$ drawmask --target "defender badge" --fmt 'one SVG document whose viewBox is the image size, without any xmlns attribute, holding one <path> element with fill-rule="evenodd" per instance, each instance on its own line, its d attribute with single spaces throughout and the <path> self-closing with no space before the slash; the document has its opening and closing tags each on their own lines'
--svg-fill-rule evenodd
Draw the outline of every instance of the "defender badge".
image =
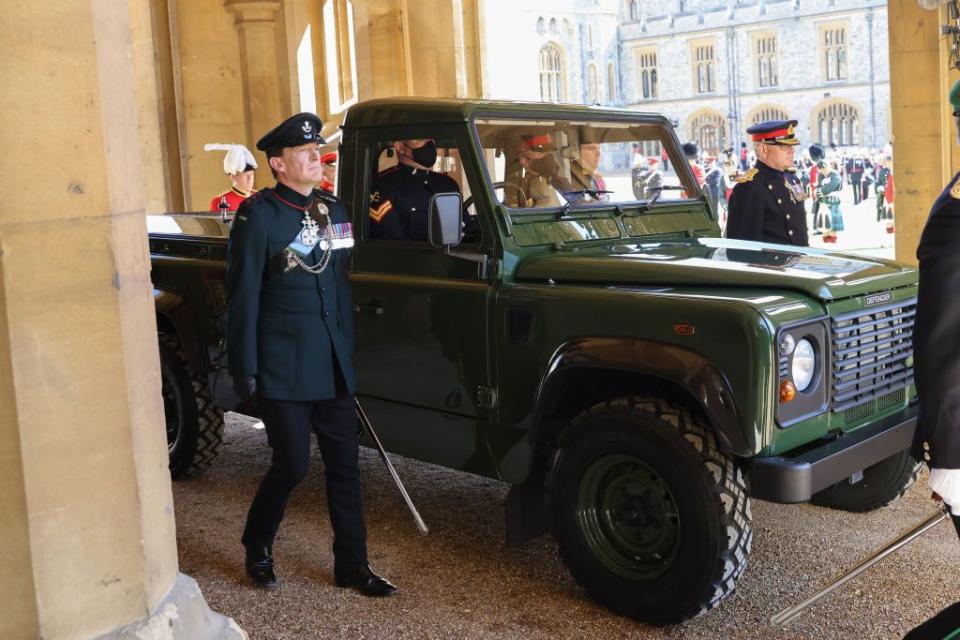
<svg viewBox="0 0 960 640">
<path fill-rule="evenodd" d="M 864 301 L 865 306 L 874 306 L 892 301 L 892 292 L 885 292 L 881 293 L 875 294 L 865 296 Z"/>
</svg>

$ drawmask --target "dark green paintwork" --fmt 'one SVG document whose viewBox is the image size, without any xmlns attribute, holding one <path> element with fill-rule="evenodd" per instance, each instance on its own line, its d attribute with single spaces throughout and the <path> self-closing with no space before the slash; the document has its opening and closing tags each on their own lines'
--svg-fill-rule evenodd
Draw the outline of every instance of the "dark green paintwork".
<svg viewBox="0 0 960 640">
<path fill-rule="evenodd" d="M 916 297 L 916 269 L 892 262 L 822 251 L 725 240 L 700 194 L 647 209 L 640 203 L 615 206 L 600 203 L 566 212 L 511 210 L 499 204 L 489 184 L 472 122 L 475 117 L 583 119 L 653 124 L 664 128 L 671 155 L 677 154 L 677 138 L 662 116 L 592 107 L 391 98 L 351 106 L 343 123 L 339 192 L 352 212 L 357 242 L 352 259 L 352 280 L 358 308 L 356 358 L 360 395 L 388 450 L 520 484 L 529 476 L 541 438 L 554 438 L 555 416 L 600 396 L 583 397 L 585 380 L 630 381 L 629 393 L 644 394 L 664 385 L 700 405 L 726 451 L 744 458 L 782 454 L 835 431 L 859 428 L 860 422 L 844 426 L 842 416 L 826 413 L 783 429 L 777 425 L 777 371 L 775 345 L 778 326 L 817 320 L 858 308 L 867 292 L 891 291 L 896 301 Z M 483 242 L 448 252 L 425 243 L 367 242 L 363 240 L 373 153 L 368 145 L 386 133 L 398 137 L 442 137 L 456 142 L 483 232 Z M 151 233 L 154 286 L 185 301 L 180 312 L 169 307 L 170 295 L 162 296 L 161 324 L 194 333 L 208 366 L 218 352 L 226 226 L 210 215 L 161 217 L 165 231 Z M 677 324 L 694 326 L 693 335 L 677 335 Z M 478 398 L 494 392 L 495 402 Z"/>
</svg>

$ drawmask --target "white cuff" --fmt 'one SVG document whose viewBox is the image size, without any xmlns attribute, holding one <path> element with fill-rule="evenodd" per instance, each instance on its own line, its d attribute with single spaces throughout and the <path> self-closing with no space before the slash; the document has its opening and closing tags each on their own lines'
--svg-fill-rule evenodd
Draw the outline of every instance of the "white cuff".
<svg viewBox="0 0 960 640">
<path fill-rule="evenodd" d="M 929 488 L 942 497 L 945 503 L 949 506 L 952 513 L 960 516 L 960 469 L 949 469 L 933 468 L 930 472 L 928 483 Z"/>
</svg>

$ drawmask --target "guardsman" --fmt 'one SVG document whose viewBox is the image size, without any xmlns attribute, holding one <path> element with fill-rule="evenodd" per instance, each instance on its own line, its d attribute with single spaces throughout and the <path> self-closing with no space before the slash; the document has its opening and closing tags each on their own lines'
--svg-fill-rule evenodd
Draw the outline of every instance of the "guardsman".
<svg viewBox="0 0 960 640">
<path fill-rule="evenodd" d="M 335 189 L 337 164 L 337 152 L 329 152 L 321 155 L 321 162 L 323 169 L 323 179 L 320 188 L 328 193 L 333 194 Z"/>
<path fill-rule="evenodd" d="M 369 596 L 389 595 L 396 587 L 369 570 L 358 458 L 358 433 L 354 399 L 355 382 L 352 354 L 354 337 L 352 296 L 348 279 L 349 250 L 353 245 L 352 229 L 343 201 L 316 188 L 322 181 L 320 119 L 310 112 L 290 117 L 261 138 L 256 145 L 265 155 L 278 184 L 244 201 L 237 212 L 230 231 L 226 281 L 228 301 L 227 339 L 230 372 L 240 399 L 258 405 L 273 454 L 271 463 L 250 508 L 242 538 L 246 553 L 245 570 L 256 585 L 267 588 L 277 587 L 273 558 L 273 543 L 290 494 L 308 472 L 311 435 L 315 435 L 324 461 L 327 499 L 333 532 L 334 573 L 336 586 L 354 588 Z"/>
<path fill-rule="evenodd" d="M 230 189 L 215 196 L 211 201 L 209 210 L 223 213 L 236 211 L 241 203 L 255 192 L 254 188 L 255 172 L 257 165 L 256 161 L 251 153 L 244 145 L 211 143 L 204 145 L 204 151 L 210 151 L 215 150 L 226 151 L 223 164 L 225 174 L 229 177 L 231 184 Z"/>
<path fill-rule="evenodd" d="M 915 459 L 925 461 L 930 468 L 929 484 L 934 500 L 945 502 L 952 514 L 960 514 L 960 387 L 956 384 L 960 373 L 960 235 L 960 172 L 950 180 L 933 205 L 921 236 L 917 251 L 919 266 L 919 289 L 913 340 L 916 387 L 919 398 L 919 414 L 912 452 Z M 912 640 L 960 637 L 960 603 L 953 605 L 905 636 Z M 960 133 L 960 80 L 953 85 L 949 98 L 956 127 Z M 953 515 L 953 522 L 960 536 L 960 517 Z"/>
<path fill-rule="evenodd" d="M 393 142 L 393 149 L 398 159 L 398 164 L 382 172 L 374 179 L 371 189 L 369 209 L 370 238 L 375 238 L 424 241 L 428 239 L 428 207 L 431 196 L 440 193 L 460 192 L 458 184 L 448 176 L 431 170 L 437 159 L 437 149 L 433 139 L 409 139 Z"/>
<path fill-rule="evenodd" d="M 757 159 L 755 166 L 736 178 L 730 199 L 726 236 L 731 238 L 801 246 L 808 246 L 805 205 L 806 193 L 794 173 L 794 148 L 799 142 L 793 133 L 797 120 L 764 121 L 747 129 L 755 144 Z"/>
</svg>

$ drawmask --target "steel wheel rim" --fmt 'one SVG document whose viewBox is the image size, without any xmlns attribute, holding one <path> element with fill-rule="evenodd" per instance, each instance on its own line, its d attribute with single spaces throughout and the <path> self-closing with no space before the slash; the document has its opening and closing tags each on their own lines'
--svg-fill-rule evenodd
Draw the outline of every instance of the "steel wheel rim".
<svg viewBox="0 0 960 640">
<path fill-rule="evenodd" d="M 624 454 L 610 454 L 595 460 L 587 469 L 580 483 L 576 513 L 577 524 L 592 552 L 605 567 L 618 575 L 631 580 L 652 580 L 667 572 L 678 555 L 681 528 L 679 513 L 675 498 L 663 478 L 650 466 L 635 456 Z"/>
</svg>

